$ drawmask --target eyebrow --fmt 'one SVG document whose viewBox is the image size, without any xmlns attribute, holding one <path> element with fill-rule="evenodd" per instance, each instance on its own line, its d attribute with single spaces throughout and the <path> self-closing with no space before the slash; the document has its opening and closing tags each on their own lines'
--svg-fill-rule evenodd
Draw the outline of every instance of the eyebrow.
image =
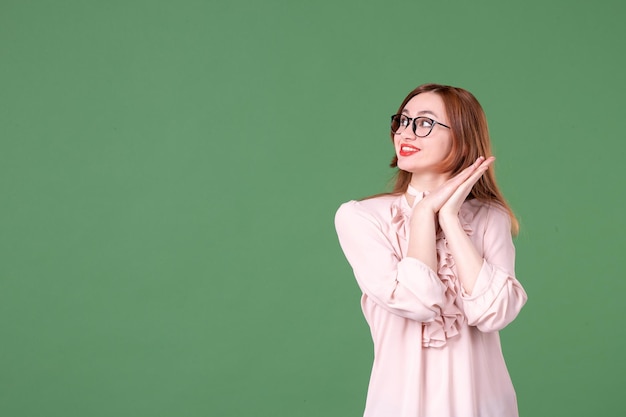
<svg viewBox="0 0 626 417">
<path fill-rule="evenodd" d="M 418 116 L 427 114 L 431 115 L 436 118 L 438 117 L 435 113 L 429 110 L 422 110 L 417 113 Z M 403 109 L 402 114 L 408 114 L 407 110 L 405 109 Z"/>
</svg>

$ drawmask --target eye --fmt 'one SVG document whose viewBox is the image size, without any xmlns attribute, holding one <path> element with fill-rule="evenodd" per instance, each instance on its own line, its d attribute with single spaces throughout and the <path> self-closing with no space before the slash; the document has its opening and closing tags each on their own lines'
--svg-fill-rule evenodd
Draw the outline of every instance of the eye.
<svg viewBox="0 0 626 417">
<path fill-rule="evenodd" d="M 391 130 L 394 134 L 401 130 L 405 129 L 409 124 L 409 120 L 405 116 L 401 115 L 393 115 L 391 118 Z"/>
<path fill-rule="evenodd" d="M 423 117 L 421 117 L 416 120 L 416 124 L 418 128 L 431 128 L 433 125 L 433 120 Z"/>
</svg>

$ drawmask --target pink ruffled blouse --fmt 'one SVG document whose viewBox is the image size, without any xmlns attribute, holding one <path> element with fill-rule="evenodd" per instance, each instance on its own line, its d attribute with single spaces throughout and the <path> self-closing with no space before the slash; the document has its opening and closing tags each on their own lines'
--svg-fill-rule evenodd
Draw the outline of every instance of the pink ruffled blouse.
<svg viewBox="0 0 626 417">
<path fill-rule="evenodd" d="M 457 278 L 455 265 L 443 233 L 439 232 L 436 241 L 439 268 L 436 272 L 417 259 L 405 256 L 409 234 L 409 221 L 412 210 L 404 196 L 386 195 L 370 199 L 344 203 L 336 213 L 335 223 L 341 246 L 363 293 L 360 303 L 374 342 L 374 361 L 369 385 L 364 417 L 513 417 L 518 415 L 515 393 L 502 354 L 498 332 L 515 318 L 527 299 L 526 293 L 515 277 L 514 268 L 515 251 L 510 232 L 510 218 L 503 209 L 474 200 L 467 201 L 462 205 L 459 216 L 464 229 L 484 259 L 471 296 L 465 293 Z M 423 193 L 416 193 L 415 204 L 423 197 Z"/>
</svg>

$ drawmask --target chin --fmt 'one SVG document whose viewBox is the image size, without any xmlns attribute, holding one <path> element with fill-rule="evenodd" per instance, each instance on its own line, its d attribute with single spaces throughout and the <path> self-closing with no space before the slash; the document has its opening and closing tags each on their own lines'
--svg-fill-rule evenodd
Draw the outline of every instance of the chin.
<svg viewBox="0 0 626 417">
<path fill-rule="evenodd" d="M 404 160 L 399 159 L 397 163 L 397 167 L 402 170 L 409 172 L 413 172 L 418 168 Z"/>
</svg>

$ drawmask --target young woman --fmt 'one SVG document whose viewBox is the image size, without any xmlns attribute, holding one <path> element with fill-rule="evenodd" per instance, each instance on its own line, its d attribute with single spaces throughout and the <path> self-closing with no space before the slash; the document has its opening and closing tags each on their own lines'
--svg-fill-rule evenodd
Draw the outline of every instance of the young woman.
<svg viewBox="0 0 626 417">
<path fill-rule="evenodd" d="M 459 88 L 427 83 L 410 92 L 391 119 L 391 137 L 396 152 L 391 165 L 399 167 L 393 192 L 358 201 L 345 202 L 337 212 L 335 222 L 340 243 L 363 293 L 361 304 L 374 344 L 374 359 L 364 417 L 510 417 L 518 415 L 515 392 L 502 355 L 498 332 L 515 318 L 527 299 L 524 289 L 515 277 L 513 236 L 519 224 L 496 186 L 486 116 L 472 93 Z"/>
</svg>

